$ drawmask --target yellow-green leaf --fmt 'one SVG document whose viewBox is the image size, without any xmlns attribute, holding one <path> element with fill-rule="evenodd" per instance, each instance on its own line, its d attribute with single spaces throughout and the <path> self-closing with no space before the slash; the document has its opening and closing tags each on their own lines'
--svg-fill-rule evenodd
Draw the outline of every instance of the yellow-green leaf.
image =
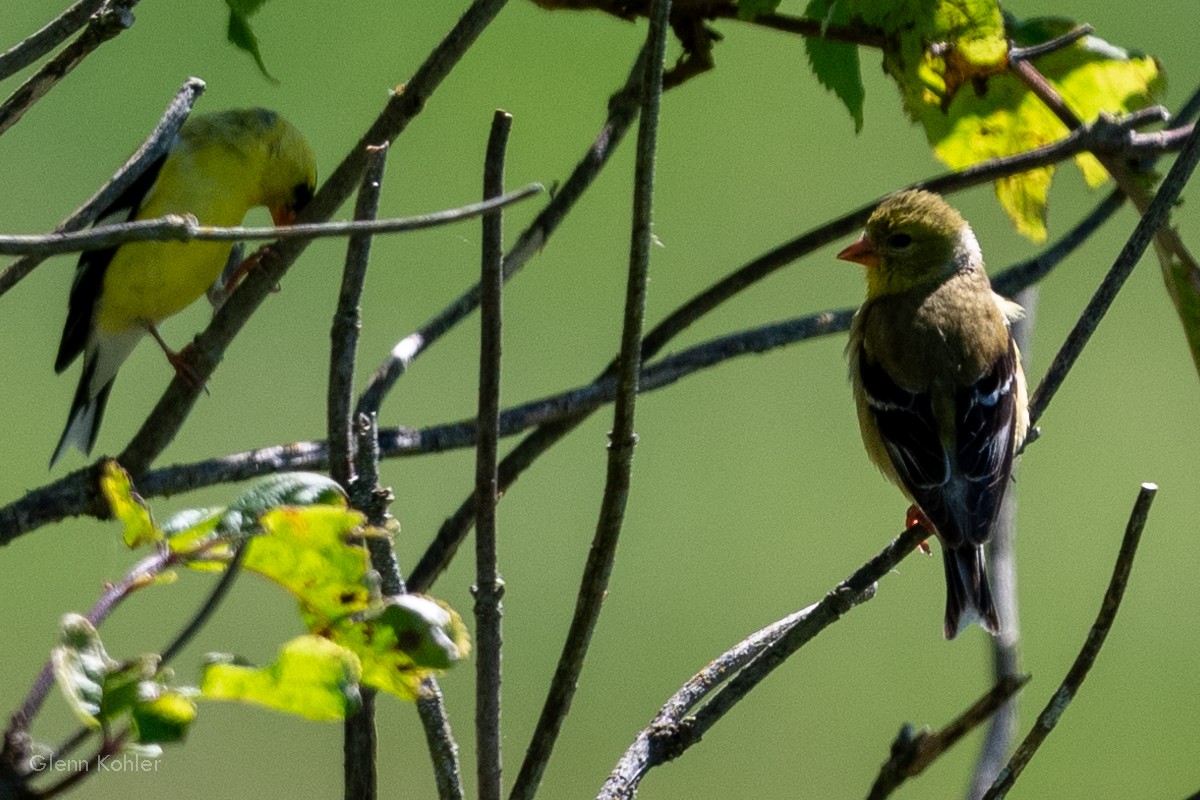
<svg viewBox="0 0 1200 800">
<path fill-rule="evenodd" d="M 245 545 L 249 548 L 243 568 L 257 572 L 279 584 L 295 595 L 306 609 L 326 620 L 333 620 L 368 607 L 370 598 L 367 576 L 369 568 L 368 555 L 364 548 L 349 544 L 348 537 L 360 533 L 365 520 L 358 512 L 331 506 L 313 506 L 304 508 L 285 507 L 270 511 L 260 519 L 264 534 L 253 538 Z"/>
<path fill-rule="evenodd" d="M 205 666 L 201 684 L 202 697 L 216 700 L 230 700 L 251 703 L 315 720 L 339 720 L 358 709 L 361 701 L 358 685 L 361 674 L 359 662 L 354 654 L 332 642 L 317 636 L 305 635 L 292 640 L 283 646 L 275 663 L 268 667 L 258 669 L 234 663 L 230 657 L 221 657 Z"/>
<path fill-rule="evenodd" d="M 163 535 L 155 526 L 150 512 L 143 499 L 135 493 L 129 474 L 116 461 L 108 460 L 104 464 L 99 483 L 102 492 L 109 504 L 113 516 L 124 525 L 124 542 L 131 549 L 163 540 Z"/>
<path fill-rule="evenodd" d="M 365 614 L 341 620 L 315 631 L 354 652 L 361 661 L 363 683 L 407 700 L 416 699 L 419 684 L 428 676 L 440 673 L 470 653 L 469 637 L 460 616 L 446 605 L 430 598 L 416 594 L 388 598 L 383 605 Z"/>
<path fill-rule="evenodd" d="M 171 689 L 156 683 L 143 684 L 143 693 L 132 707 L 131 714 L 136 741 L 140 744 L 156 744 L 182 741 L 198 713 L 196 705 L 187 692 Z"/>
</svg>

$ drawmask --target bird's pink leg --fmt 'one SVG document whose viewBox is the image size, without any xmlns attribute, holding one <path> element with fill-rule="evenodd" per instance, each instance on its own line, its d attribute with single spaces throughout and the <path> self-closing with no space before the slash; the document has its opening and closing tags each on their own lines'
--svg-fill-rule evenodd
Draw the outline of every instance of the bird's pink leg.
<svg viewBox="0 0 1200 800">
<path fill-rule="evenodd" d="M 171 349 L 165 342 L 153 324 L 146 323 L 145 327 L 163 351 L 168 361 L 175 371 L 176 375 L 196 388 L 203 387 L 204 382 L 189 364 L 187 355 L 191 346 L 190 343 L 178 352 Z"/>
<path fill-rule="evenodd" d="M 231 293 L 252 269 L 256 268 L 261 262 L 270 244 L 261 247 L 243 260 L 239 266 L 232 272 L 225 284 L 225 291 L 226 295 Z M 271 291 L 275 292 L 279 291 L 279 285 L 273 285 Z"/>
<path fill-rule="evenodd" d="M 919 525 L 925 529 L 930 535 L 935 535 L 936 529 L 934 525 L 920 508 L 914 504 L 909 507 L 906 516 L 906 528 L 915 525 Z M 922 553 L 926 555 L 933 555 L 927 541 L 922 541 L 918 546 Z"/>
</svg>

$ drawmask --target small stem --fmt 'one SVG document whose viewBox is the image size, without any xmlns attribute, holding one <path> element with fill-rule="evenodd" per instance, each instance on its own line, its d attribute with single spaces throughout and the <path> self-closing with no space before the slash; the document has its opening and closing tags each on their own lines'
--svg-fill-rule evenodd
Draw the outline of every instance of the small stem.
<svg viewBox="0 0 1200 800">
<path fill-rule="evenodd" d="M 1130 577 L 1132 566 L 1150 509 L 1157 492 L 1157 486 L 1151 483 L 1143 483 L 1129 518 L 1116 563 L 1099 611 L 1082 647 L 1066 676 L 1007 765 L 1000 773 L 995 782 L 984 796 L 984 800 L 1001 800 L 1005 796 L 1073 700 L 1096 660 L 1114 622 Z"/>
<path fill-rule="evenodd" d="M 189 115 L 196 101 L 206 88 L 204 82 L 197 78 L 189 78 L 176 94 L 150 135 L 118 171 L 79 208 L 55 228 L 51 235 L 77 231 L 89 225 L 137 181 L 152 163 L 165 156 L 180 128 Z M 37 254 L 22 257 L 0 272 L 0 297 L 47 259 L 48 254 Z"/>
<path fill-rule="evenodd" d="M 514 800 L 533 800 L 571 704 L 611 575 L 631 483 L 631 470 L 635 444 L 634 419 L 641 367 L 642 341 L 652 236 L 652 208 L 657 138 L 670 0 L 652 0 L 646 49 L 648 53 L 636 153 L 630 258 L 617 377 L 613 427 L 609 437 L 606 480 L 597 527 L 586 562 L 572 621 L 540 716 L 510 797 Z"/>
<path fill-rule="evenodd" d="M 1094 32 L 1094 28 L 1089 24 L 1080 24 L 1065 34 L 1042 43 L 1026 47 L 1017 47 L 1010 44 L 1008 56 L 1009 62 L 1026 61 L 1063 49 Z"/>
<path fill-rule="evenodd" d="M 496 510 L 501 371 L 502 294 L 503 280 L 503 217 L 499 211 L 483 217 L 481 272 L 481 328 L 476 457 L 476 501 L 479 513 L 476 529 L 476 574 L 474 611 L 476 619 L 477 664 L 476 669 L 476 699 L 477 781 L 480 800 L 500 800 L 502 794 L 501 719 L 502 605 L 503 586 L 498 569 Z M 497 111 L 493 118 L 485 162 L 483 194 L 485 199 L 503 192 L 505 155 L 512 118 L 507 112 Z"/>
<path fill-rule="evenodd" d="M 327 435 L 329 444 L 331 477 L 349 492 L 353 476 L 354 450 L 351 431 L 352 426 L 353 378 L 360 332 L 362 327 L 360 303 L 369 262 L 372 239 L 371 234 L 358 234 L 349 238 L 340 292 L 330 331 L 331 345 L 327 408 Z M 354 216 L 355 221 L 374 220 L 377 216 L 382 181 L 389 147 L 385 144 L 371 148 L 358 196 Z"/>
<path fill-rule="evenodd" d="M 440 688 L 431 678 L 421 684 L 420 694 L 416 702 L 416 708 L 424 729 L 434 771 L 439 800 L 464 800 L 457 744 L 451 731 Z"/>
<path fill-rule="evenodd" d="M 105 0 L 97 12 L 90 17 L 87 25 L 77 38 L 27 80 L 6 100 L 0 104 L 0 135 L 19 121 L 32 105 L 42 98 L 98 47 L 118 35 L 134 23 L 132 9 L 140 0 Z"/>
<path fill-rule="evenodd" d="M 103 5 L 103 0 L 79 0 L 63 11 L 60 15 L 27 38 L 0 54 L 0 80 L 4 80 L 47 54 L 88 22 L 89 18 Z"/>
</svg>

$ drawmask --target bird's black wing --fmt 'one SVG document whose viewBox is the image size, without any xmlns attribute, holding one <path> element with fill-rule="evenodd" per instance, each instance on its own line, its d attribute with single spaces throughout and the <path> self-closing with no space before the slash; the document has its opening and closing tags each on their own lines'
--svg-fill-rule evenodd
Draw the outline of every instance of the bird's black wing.
<svg viewBox="0 0 1200 800">
<path fill-rule="evenodd" d="M 1018 358 L 1014 343 L 1010 339 L 1006 350 L 980 379 L 970 386 L 960 389 L 956 397 L 957 451 L 957 472 L 965 484 L 964 500 L 965 534 L 970 543 L 981 544 L 986 541 L 997 516 L 1012 468 L 1016 415 Z"/>
<path fill-rule="evenodd" d="M 85 348 L 92 325 L 96 302 L 100 294 L 106 269 L 117 250 L 116 246 L 97 250 L 85 251 L 80 255 L 70 293 L 68 313 L 55 363 L 55 373 L 62 373 Z M 146 167 L 142 174 L 99 215 L 96 224 L 111 223 L 130 220 L 134 217 L 159 174 L 168 155 L 164 154 Z"/>
<path fill-rule="evenodd" d="M 943 535 L 954 541 L 954 529 L 943 530 L 944 521 L 947 517 L 945 489 L 951 478 L 952 467 L 949 454 L 943 445 L 928 393 L 908 391 L 897 384 L 880 365 L 872 362 L 863 352 L 860 356 L 859 372 L 863 388 L 881 438 L 892 463 L 907 492 Z"/>
</svg>

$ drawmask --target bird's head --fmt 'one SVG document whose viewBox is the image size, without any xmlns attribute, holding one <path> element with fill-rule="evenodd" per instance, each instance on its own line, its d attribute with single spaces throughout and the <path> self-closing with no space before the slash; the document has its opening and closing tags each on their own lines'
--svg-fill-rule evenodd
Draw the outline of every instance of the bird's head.
<svg viewBox="0 0 1200 800">
<path fill-rule="evenodd" d="M 978 244 L 971 229 L 961 215 L 938 195 L 921 190 L 908 190 L 888 197 L 872 213 L 860 238 L 837 254 L 837 258 L 862 264 L 867 267 L 868 296 L 898 293 L 920 285 L 940 282 L 962 269 L 982 268 L 982 261 Z"/>
</svg>

